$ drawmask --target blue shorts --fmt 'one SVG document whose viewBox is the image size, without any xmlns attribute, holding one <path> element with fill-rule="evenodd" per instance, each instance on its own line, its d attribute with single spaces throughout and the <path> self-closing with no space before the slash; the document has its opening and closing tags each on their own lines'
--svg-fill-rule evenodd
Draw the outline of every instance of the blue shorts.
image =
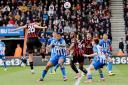
<svg viewBox="0 0 128 85">
<path fill-rule="evenodd" d="M 106 64 L 107 63 L 102 63 L 99 61 L 94 61 L 93 64 L 95 70 L 97 70 L 104 67 Z"/>
<path fill-rule="evenodd" d="M 66 60 L 66 56 L 62 56 L 52 55 L 49 61 L 50 62 L 54 65 L 54 66 L 58 64 L 59 59 L 63 59 L 65 61 Z"/>
</svg>

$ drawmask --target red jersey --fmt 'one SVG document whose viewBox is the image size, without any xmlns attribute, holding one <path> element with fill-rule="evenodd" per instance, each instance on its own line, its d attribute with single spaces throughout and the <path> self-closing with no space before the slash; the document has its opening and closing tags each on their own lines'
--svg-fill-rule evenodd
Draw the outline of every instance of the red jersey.
<svg viewBox="0 0 128 85">
<path fill-rule="evenodd" d="M 84 53 L 87 54 L 92 54 L 93 52 L 93 48 L 91 43 L 92 41 L 92 39 L 85 39 L 82 41 Z"/>
<path fill-rule="evenodd" d="M 77 40 L 76 39 L 72 39 L 71 43 L 74 43 L 74 50 L 73 55 L 77 57 L 82 56 L 84 52 L 83 52 L 82 48 L 82 44 Z"/>
<path fill-rule="evenodd" d="M 39 37 L 40 29 L 37 29 L 33 26 L 37 24 L 33 23 L 31 24 L 29 24 L 28 27 L 28 31 L 27 38 L 35 38 Z"/>
</svg>

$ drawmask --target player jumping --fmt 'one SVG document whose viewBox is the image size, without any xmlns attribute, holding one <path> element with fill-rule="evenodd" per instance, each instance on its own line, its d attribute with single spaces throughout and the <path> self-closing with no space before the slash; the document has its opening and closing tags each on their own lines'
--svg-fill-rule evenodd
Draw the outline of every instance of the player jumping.
<svg viewBox="0 0 128 85">
<path fill-rule="evenodd" d="M 29 55 L 29 62 L 31 70 L 32 75 L 34 72 L 35 74 L 34 70 L 33 65 L 33 59 L 34 47 L 39 48 L 40 49 L 42 45 L 41 44 L 40 40 L 39 39 L 39 34 L 40 30 L 38 29 L 44 29 L 48 27 L 42 27 L 38 25 L 37 24 L 36 20 L 32 23 L 30 23 L 18 28 L 14 30 L 11 31 L 14 31 L 22 29 L 28 29 L 27 34 L 27 48 Z"/>
</svg>

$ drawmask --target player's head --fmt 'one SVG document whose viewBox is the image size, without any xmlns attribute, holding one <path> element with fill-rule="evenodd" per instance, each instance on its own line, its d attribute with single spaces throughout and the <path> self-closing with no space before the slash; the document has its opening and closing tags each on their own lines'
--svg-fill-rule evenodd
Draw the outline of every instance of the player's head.
<svg viewBox="0 0 128 85">
<path fill-rule="evenodd" d="M 57 32 L 56 39 L 58 40 L 62 39 L 60 38 L 62 37 L 60 32 Z"/>
<path fill-rule="evenodd" d="M 104 40 L 107 40 L 108 39 L 108 35 L 106 34 L 104 34 L 103 37 Z"/>
<path fill-rule="evenodd" d="M 55 32 L 53 32 L 52 35 L 55 39 L 57 35 L 57 33 Z"/>
<path fill-rule="evenodd" d="M 20 44 L 17 44 L 17 47 L 20 47 Z"/>
<path fill-rule="evenodd" d="M 88 40 L 89 39 L 91 38 L 91 34 L 89 33 L 88 32 L 86 36 Z"/>
<path fill-rule="evenodd" d="M 98 45 L 99 43 L 99 39 L 98 38 L 94 38 L 92 42 L 93 47 L 94 45 Z"/>
</svg>

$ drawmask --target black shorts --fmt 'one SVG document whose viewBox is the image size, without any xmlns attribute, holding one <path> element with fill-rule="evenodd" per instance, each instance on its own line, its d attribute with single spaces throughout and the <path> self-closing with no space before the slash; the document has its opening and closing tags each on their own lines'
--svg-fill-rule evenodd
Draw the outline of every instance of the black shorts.
<svg viewBox="0 0 128 85">
<path fill-rule="evenodd" d="M 34 53 L 34 48 L 40 49 L 42 45 L 39 39 L 37 38 L 28 38 L 27 43 L 27 49 L 28 53 Z"/>
<path fill-rule="evenodd" d="M 72 59 L 73 63 L 84 63 L 84 57 L 82 56 L 73 56 L 73 61 Z"/>
</svg>

